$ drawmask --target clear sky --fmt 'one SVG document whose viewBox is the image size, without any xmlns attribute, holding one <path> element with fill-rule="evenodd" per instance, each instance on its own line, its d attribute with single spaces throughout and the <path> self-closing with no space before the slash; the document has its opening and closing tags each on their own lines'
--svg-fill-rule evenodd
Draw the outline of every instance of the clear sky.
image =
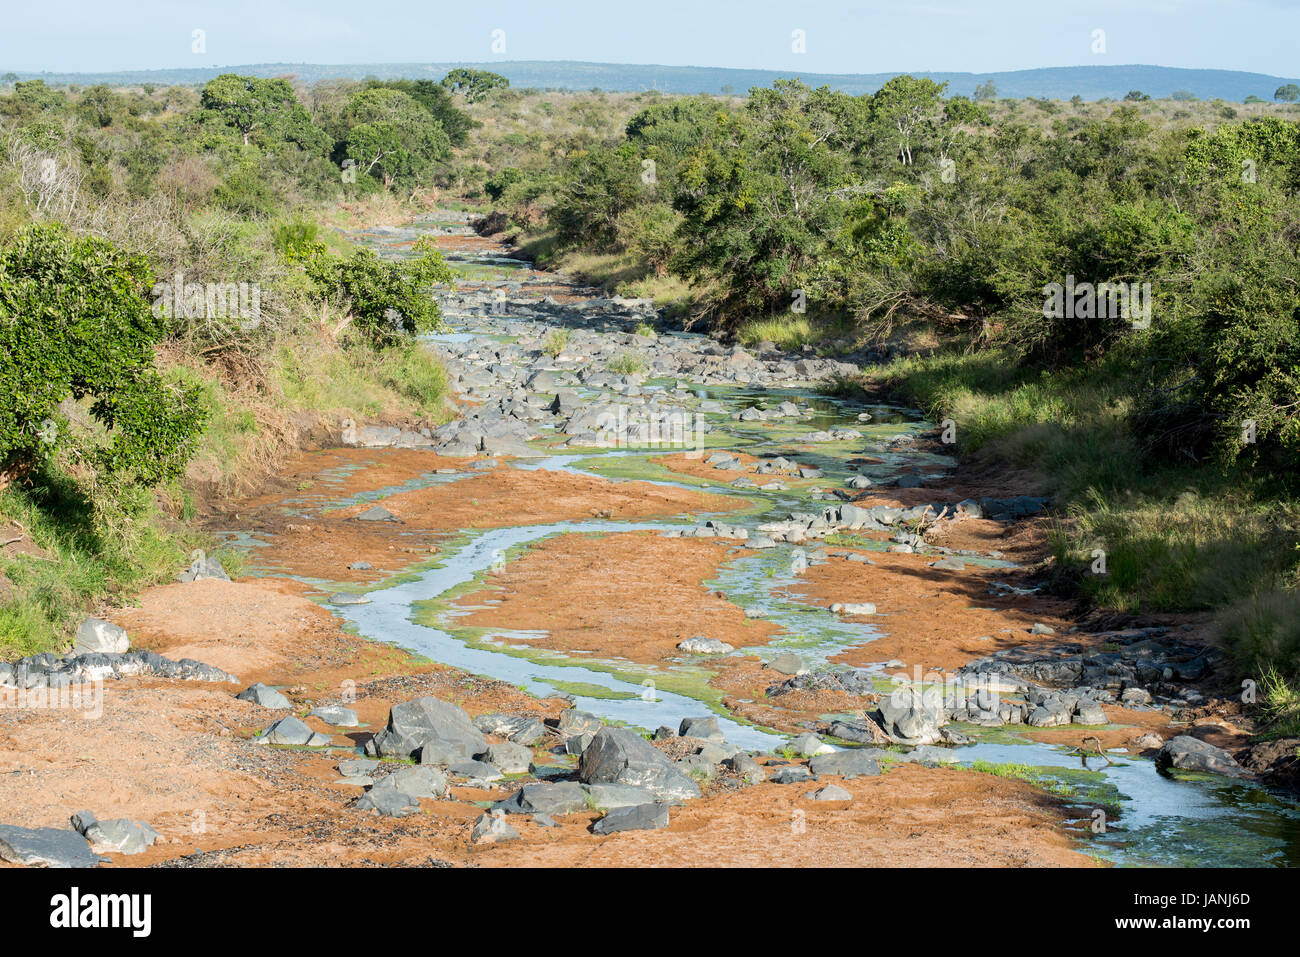
<svg viewBox="0 0 1300 957">
<path fill-rule="evenodd" d="M 225 0 L 4 0 L 0 29 L 0 70 L 65 72 L 213 66 L 268 62 L 355 63 L 520 60 L 572 60 L 865 73 L 932 70 L 986 72 L 1048 66 L 1131 64 L 1246 70 L 1284 76 L 1300 75 L 1300 0 L 783 0 L 431 0 Z M 792 52 L 794 30 L 804 30 L 806 53 Z M 1105 30 L 1105 53 L 1094 52 L 1094 30 Z M 195 53 L 194 30 L 203 30 L 204 51 Z"/>
</svg>

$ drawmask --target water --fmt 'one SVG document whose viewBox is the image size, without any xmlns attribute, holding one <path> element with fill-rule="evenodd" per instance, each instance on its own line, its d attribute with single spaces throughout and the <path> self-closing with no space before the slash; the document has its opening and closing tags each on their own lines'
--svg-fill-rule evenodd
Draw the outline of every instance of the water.
<svg viewBox="0 0 1300 957">
<path fill-rule="evenodd" d="M 713 710 L 728 740 L 747 749 L 772 750 L 784 745 L 787 736 L 734 719 L 706 684 L 710 673 L 688 662 L 658 667 L 571 657 L 546 649 L 545 633 L 465 629 L 443 599 L 474 589 L 508 554 L 553 535 L 672 529 L 672 522 L 583 521 L 465 533 L 459 544 L 445 549 L 440 564 L 400 583 L 367 592 L 372 603 L 331 609 L 365 636 L 397 645 L 447 665 L 512 683 L 538 696 L 570 694 L 578 707 L 609 720 L 650 730 Z M 962 764 L 1023 765 L 1069 796 L 1078 813 L 1077 830 L 1083 849 L 1116 863 L 1141 866 L 1286 866 L 1300 863 L 1300 811 L 1294 801 L 1252 784 L 1208 777 L 1179 781 L 1160 775 L 1151 761 L 1137 758 L 1088 759 L 1018 737 L 1012 729 L 966 729 L 978 743 L 955 751 Z M 931 428 L 916 410 L 877 404 L 864 405 L 799 389 L 753 389 L 692 385 L 725 405 L 726 413 L 706 415 L 717 431 L 709 437 L 728 448 L 762 456 L 789 450 L 791 437 L 816 430 L 856 428 L 865 438 L 811 446 L 792 455 L 825 471 L 829 487 L 856 473 L 877 479 L 905 470 L 942 475 L 956 464 L 947 456 L 876 445 L 892 436 Z M 847 649 L 870 643 L 892 624 L 883 615 L 875 623 L 849 622 L 796 598 L 795 548 L 785 546 L 728 559 L 708 587 L 718 589 L 750 615 L 781 625 L 783 632 L 768 645 L 743 649 L 765 659 L 780 650 L 794 650 L 818 667 Z M 751 528 L 792 511 L 818 512 L 827 504 L 796 488 L 767 492 L 682 476 L 651 461 L 670 449 L 593 449 L 555 452 L 511 464 L 522 470 L 546 470 L 738 495 L 757 504 L 746 511 L 726 513 L 727 523 Z M 425 337 L 431 344 L 513 339 L 488 318 L 451 318 L 458 329 Z M 811 418 L 752 424 L 728 419 L 729 412 L 763 403 L 771 408 L 787 399 L 813 411 Z M 474 471 L 445 475 L 426 473 L 400 486 L 331 500 L 334 507 L 374 500 L 396 491 L 461 480 Z M 405 255 L 419 228 L 366 231 L 361 237 L 390 255 Z M 514 269 L 528 264 L 510 258 L 464 251 L 449 257 L 470 268 Z M 322 504 L 318 494 L 285 500 L 286 509 Z M 262 542 L 240 533 L 234 543 L 253 549 Z M 1092 833 L 1097 810 L 1106 814 L 1105 832 Z M 1010 568 L 1010 563 L 964 557 L 964 561 Z"/>
</svg>

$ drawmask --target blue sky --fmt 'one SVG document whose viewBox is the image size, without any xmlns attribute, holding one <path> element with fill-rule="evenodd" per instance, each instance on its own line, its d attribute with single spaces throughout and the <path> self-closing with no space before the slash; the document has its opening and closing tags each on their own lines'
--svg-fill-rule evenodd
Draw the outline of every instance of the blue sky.
<svg viewBox="0 0 1300 957">
<path fill-rule="evenodd" d="M 0 70 L 100 71 L 273 62 L 339 63 L 522 60 L 570 60 L 799 70 L 828 73 L 939 70 L 983 72 L 1050 66 L 1133 63 L 1246 70 L 1290 77 L 1300 73 L 1300 0 L 893 0 L 889 3 L 822 0 L 510 0 L 494 3 L 471 0 L 228 0 L 222 3 L 181 0 L 27 0 L 5 4 L 0 42 Z M 792 53 L 792 31 L 805 31 L 806 53 Z M 1093 53 L 1093 30 L 1105 30 L 1105 53 Z M 193 52 L 192 31 L 204 30 L 206 52 Z M 493 50 L 493 30 L 504 31 L 504 53 Z"/>
</svg>

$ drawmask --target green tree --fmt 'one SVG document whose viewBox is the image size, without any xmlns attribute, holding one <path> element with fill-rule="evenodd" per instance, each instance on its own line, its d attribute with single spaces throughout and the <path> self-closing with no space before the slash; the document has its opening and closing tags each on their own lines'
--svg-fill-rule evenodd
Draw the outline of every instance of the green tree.
<svg viewBox="0 0 1300 957">
<path fill-rule="evenodd" d="M 1276 90 L 1273 96 L 1275 101 L 1291 103 L 1300 100 L 1300 86 L 1294 83 L 1290 83 L 1281 86 Z"/>
<path fill-rule="evenodd" d="M 66 431 L 59 407 L 64 400 L 91 399 L 90 413 L 107 431 L 108 441 L 93 451 L 94 460 L 105 471 L 147 486 L 180 474 L 204 420 L 196 392 L 166 388 L 154 364 L 155 349 L 166 335 L 165 320 L 155 315 L 147 299 L 154 279 L 143 257 L 126 253 L 108 241 L 93 237 L 73 237 L 60 226 L 28 226 L 0 256 L 0 458 L 9 467 L 31 466 Z"/>
<path fill-rule="evenodd" d="M 439 122 L 412 97 L 400 91 L 386 88 L 367 88 L 351 96 L 345 111 L 345 120 L 349 126 L 344 154 L 353 160 L 360 171 L 379 179 L 387 189 L 395 184 L 412 185 L 420 181 L 434 164 L 449 157 L 451 152 L 450 140 Z"/>
<path fill-rule="evenodd" d="M 997 99 L 998 95 L 998 89 L 995 83 L 991 79 L 977 85 L 974 95 L 974 99 L 978 101 L 992 101 Z"/>
<path fill-rule="evenodd" d="M 290 84 L 283 78 L 268 79 L 234 74 L 222 74 L 205 85 L 200 97 L 200 105 L 203 111 L 239 133 L 245 146 L 256 140 L 259 146 L 274 148 L 285 143 L 292 143 L 309 152 L 325 154 L 330 146 L 329 137 L 312 124 L 310 115 L 298 101 Z"/>
<path fill-rule="evenodd" d="M 429 79 L 401 79 L 387 81 L 369 80 L 365 87 L 390 89 L 403 92 L 422 105 L 442 127 L 453 146 L 464 146 L 468 141 L 469 134 L 477 125 L 469 115 L 455 105 L 451 93 L 439 83 Z"/>
<path fill-rule="evenodd" d="M 503 76 L 489 71 L 461 68 L 450 71 L 441 81 L 441 85 L 452 93 L 459 92 L 463 94 L 468 102 L 476 102 L 484 98 L 494 90 L 508 88 L 509 80 Z"/>
<path fill-rule="evenodd" d="M 941 109 L 942 97 L 947 87 L 946 83 L 936 83 L 928 78 L 916 78 L 909 75 L 901 75 L 890 79 L 870 100 L 872 122 L 896 142 L 899 161 L 902 165 L 911 165 L 913 161 L 912 139 L 914 135 L 928 123 L 932 123 Z"/>
</svg>

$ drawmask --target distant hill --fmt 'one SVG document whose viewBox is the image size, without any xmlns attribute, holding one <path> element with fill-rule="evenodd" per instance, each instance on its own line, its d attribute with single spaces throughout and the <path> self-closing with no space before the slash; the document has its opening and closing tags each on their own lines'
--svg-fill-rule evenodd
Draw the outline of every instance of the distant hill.
<svg viewBox="0 0 1300 957">
<path fill-rule="evenodd" d="M 769 87 L 776 78 L 796 75 L 812 86 L 826 85 L 853 94 L 872 93 L 896 73 L 858 74 L 816 74 L 793 71 L 591 63 L 575 61 L 504 61 L 486 62 L 329 65 L 284 63 L 106 73 L 17 73 L 21 79 L 40 78 L 51 84 L 200 84 L 225 71 L 264 76 L 292 75 L 307 83 L 333 79 L 441 77 L 453 68 L 464 67 L 493 70 L 509 78 L 513 86 L 549 89 L 599 89 L 617 93 L 655 89 L 669 93 L 743 93 L 753 86 Z M 1077 94 L 1090 101 L 1104 97 L 1119 99 L 1132 90 L 1140 90 L 1158 99 L 1184 89 L 1203 99 L 1219 98 L 1239 102 L 1252 94 L 1270 100 L 1276 88 L 1295 79 L 1239 71 L 1177 68 L 1144 65 L 1098 66 L 1054 67 L 995 73 L 913 72 L 949 84 L 949 93 L 971 95 L 978 84 L 991 80 L 1003 97 L 1039 97 L 1065 99 Z"/>
</svg>

